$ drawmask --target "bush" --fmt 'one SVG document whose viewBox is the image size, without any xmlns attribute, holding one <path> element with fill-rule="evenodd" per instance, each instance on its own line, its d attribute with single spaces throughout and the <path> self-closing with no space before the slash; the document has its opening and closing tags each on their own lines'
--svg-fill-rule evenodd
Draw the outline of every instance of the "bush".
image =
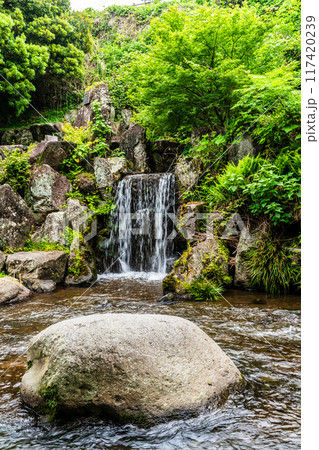
<svg viewBox="0 0 319 450">
<path fill-rule="evenodd" d="M 190 294 L 192 300 L 197 301 L 215 301 L 219 299 L 224 291 L 223 285 L 215 285 L 211 282 L 207 281 L 204 277 L 199 279 L 195 280 L 186 287 L 186 291 Z"/>
<path fill-rule="evenodd" d="M 28 161 L 29 157 L 29 152 L 24 152 L 19 149 L 15 149 L 10 151 L 5 152 L 5 159 L 0 162 L 0 184 L 8 183 L 14 190 L 22 195 L 24 194 L 24 192 L 30 181 L 30 165 Z"/>
<path fill-rule="evenodd" d="M 283 246 L 278 240 L 270 241 L 259 241 L 256 246 L 248 251 L 245 258 L 247 262 L 248 269 L 251 279 L 251 287 L 261 289 L 271 294 L 287 293 L 289 291 L 300 287 L 300 268 L 293 259 L 291 250 Z"/>
</svg>

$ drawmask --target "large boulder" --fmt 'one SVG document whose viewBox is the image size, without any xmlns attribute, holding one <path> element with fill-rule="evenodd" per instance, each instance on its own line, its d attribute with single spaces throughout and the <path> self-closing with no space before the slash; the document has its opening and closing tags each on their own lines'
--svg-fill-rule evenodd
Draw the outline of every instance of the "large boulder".
<svg viewBox="0 0 319 450">
<path fill-rule="evenodd" d="M 34 141 L 39 142 L 43 141 L 44 140 L 46 135 L 55 135 L 60 137 L 62 132 L 61 123 L 46 123 L 44 124 L 39 124 L 31 125 L 30 128 Z"/>
<path fill-rule="evenodd" d="M 66 159 L 70 150 L 76 145 L 65 141 L 42 141 L 32 150 L 29 159 L 29 163 L 33 164 L 38 161 L 41 165 L 46 164 L 57 170 L 60 166 L 64 159 Z"/>
<path fill-rule="evenodd" d="M 241 231 L 236 253 L 235 269 L 234 284 L 236 287 L 246 289 L 250 287 L 251 277 L 248 270 L 247 263 L 247 252 L 251 249 L 256 246 L 257 242 L 262 239 L 262 233 L 257 230 L 249 230 L 246 228 Z"/>
<path fill-rule="evenodd" d="M 71 245 L 70 250 L 68 261 L 67 274 L 64 281 L 65 285 L 69 286 L 86 285 L 90 284 L 96 280 L 97 276 L 96 260 L 95 255 L 91 248 L 88 244 L 82 243 L 79 245 L 76 243 Z"/>
<path fill-rule="evenodd" d="M 48 213 L 60 210 L 66 202 L 66 194 L 71 192 L 72 188 L 70 183 L 66 177 L 60 174 L 47 164 L 44 164 L 40 167 L 36 167 L 32 174 L 30 189 L 28 200 L 32 206 L 33 210 L 39 216 L 39 221 L 43 221 L 45 217 Z"/>
<path fill-rule="evenodd" d="M 6 277 L 0 277 L 0 305 L 23 301 L 29 298 L 32 294 L 32 292 L 16 279 L 7 275 Z"/>
<path fill-rule="evenodd" d="M 30 145 L 34 140 L 31 132 L 30 129 L 26 128 L 22 128 L 20 129 L 12 129 L 6 130 L 3 134 L 1 138 L 1 144 L 4 145 L 9 145 L 16 144 L 26 146 Z"/>
<path fill-rule="evenodd" d="M 121 157 L 116 157 L 104 158 L 96 157 L 94 160 L 94 172 L 97 186 L 103 198 L 107 195 L 106 192 L 106 188 L 112 188 L 114 184 L 122 178 L 125 175 L 131 172 L 130 167 L 129 161 L 125 158 Z"/>
<path fill-rule="evenodd" d="M 68 415 L 100 415 L 128 422 L 134 421 L 145 422 L 163 418 L 175 418 L 179 414 L 192 413 L 224 396 L 228 389 L 242 381 L 242 376 L 233 363 L 214 341 L 192 322 L 175 316 L 143 314 L 98 314 L 67 320 L 55 324 L 44 330 L 31 341 L 27 353 L 28 370 L 22 378 L 21 393 L 23 401 L 32 408 L 44 412 L 53 419 Z"/>
<path fill-rule="evenodd" d="M 148 160 L 147 155 L 147 150 L 146 133 L 144 129 L 140 125 L 136 124 L 131 124 L 127 131 L 124 132 L 120 143 L 120 151 L 124 153 L 125 157 L 133 164 L 136 171 L 139 172 L 149 172 Z"/>
<path fill-rule="evenodd" d="M 108 88 L 105 83 L 100 83 L 92 88 L 87 92 L 86 91 L 82 108 L 78 112 L 74 122 L 74 127 L 78 127 L 87 126 L 88 122 L 94 120 L 94 115 L 95 115 L 92 104 L 96 101 L 101 104 L 101 112 L 104 119 L 107 123 L 111 122 L 112 109 L 111 104 L 111 100 Z"/>
<path fill-rule="evenodd" d="M 37 292 L 49 292 L 54 290 L 57 284 L 62 282 L 65 274 L 67 261 L 67 254 L 63 251 L 53 251 L 49 252 L 41 251 L 35 251 L 31 252 L 20 252 L 8 255 L 6 261 L 6 270 L 8 274 L 21 280 L 28 288 Z"/>
<path fill-rule="evenodd" d="M 4 249 L 8 248 L 15 250 L 24 247 L 26 239 L 28 238 L 35 224 L 35 219 L 31 211 L 22 197 L 12 190 L 12 188 L 7 184 L 0 186 L 0 249 Z"/>
<path fill-rule="evenodd" d="M 189 159 L 184 157 L 180 157 L 175 167 L 175 175 L 179 186 L 181 190 L 186 190 L 191 189 L 196 186 L 200 177 L 203 173 L 203 163 L 198 159 Z"/>
<path fill-rule="evenodd" d="M 173 269 L 164 279 L 162 283 L 164 294 L 171 292 L 178 295 L 185 295 L 189 286 L 194 282 L 202 278 L 206 279 L 214 284 L 228 284 L 231 280 L 228 271 L 228 263 L 229 253 L 222 243 L 214 235 L 208 235 L 208 237 L 203 241 L 185 251 L 175 263 Z"/>
</svg>

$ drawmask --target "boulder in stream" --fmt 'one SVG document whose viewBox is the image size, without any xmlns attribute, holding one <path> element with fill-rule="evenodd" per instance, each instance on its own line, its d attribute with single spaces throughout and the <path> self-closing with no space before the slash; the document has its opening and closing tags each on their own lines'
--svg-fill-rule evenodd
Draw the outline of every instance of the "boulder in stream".
<svg viewBox="0 0 319 450">
<path fill-rule="evenodd" d="M 65 274 L 67 259 L 67 254 L 63 251 L 53 251 L 49 252 L 41 251 L 35 251 L 31 252 L 18 252 L 7 256 L 6 263 L 6 270 L 9 275 L 17 277 L 30 289 L 37 292 L 49 292 L 54 290 L 57 284 L 62 282 Z"/>
<path fill-rule="evenodd" d="M 0 277 L 0 305 L 13 303 L 23 301 L 27 299 L 32 295 L 31 291 L 24 286 L 16 279 L 7 275 L 6 277 Z"/>
<path fill-rule="evenodd" d="M 143 314 L 97 314 L 66 320 L 55 324 L 44 330 L 31 341 L 28 350 L 28 369 L 22 379 L 21 392 L 23 401 L 29 406 L 53 419 L 57 419 L 64 416 L 89 415 L 100 415 L 125 422 L 147 423 L 166 418 L 174 418 L 186 413 L 193 413 L 210 404 L 217 405 L 231 387 L 242 381 L 242 376 L 231 360 L 211 338 L 192 322 L 175 316 Z"/>
</svg>

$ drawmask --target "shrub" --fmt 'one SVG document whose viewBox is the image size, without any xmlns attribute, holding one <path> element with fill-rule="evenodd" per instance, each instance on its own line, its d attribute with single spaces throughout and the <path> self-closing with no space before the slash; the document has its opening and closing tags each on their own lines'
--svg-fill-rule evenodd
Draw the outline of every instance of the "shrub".
<svg viewBox="0 0 319 450">
<path fill-rule="evenodd" d="M 215 301 L 219 299 L 224 291 L 223 285 L 216 285 L 208 281 L 204 278 L 200 278 L 193 281 L 188 285 L 186 286 L 186 290 L 190 295 L 192 300 L 197 301 Z"/>
<path fill-rule="evenodd" d="M 5 159 L 0 162 L 0 184 L 8 183 L 15 191 L 23 195 L 25 189 L 28 185 L 30 180 L 30 165 L 28 161 L 29 157 L 29 152 L 24 152 L 19 149 L 15 149 L 10 151 L 5 151 Z"/>
<path fill-rule="evenodd" d="M 247 263 L 247 267 L 251 278 L 251 285 L 252 287 L 261 289 L 271 294 L 288 293 L 291 289 L 300 287 L 300 268 L 292 257 L 292 251 L 284 246 L 277 240 L 268 240 L 266 241 L 259 241 L 256 246 L 248 251 L 245 257 Z"/>
</svg>

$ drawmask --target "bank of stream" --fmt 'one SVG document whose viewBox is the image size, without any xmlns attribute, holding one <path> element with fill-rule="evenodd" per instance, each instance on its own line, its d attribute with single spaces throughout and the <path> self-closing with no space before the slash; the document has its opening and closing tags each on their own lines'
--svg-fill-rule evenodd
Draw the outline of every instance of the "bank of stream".
<svg viewBox="0 0 319 450">
<path fill-rule="evenodd" d="M 231 449 L 295 449 L 300 447 L 300 298 L 296 296 L 271 297 L 257 292 L 227 291 L 226 300 L 213 303 L 207 302 L 183 302 L 168 304 L 157 303 L 162 295 L 161 281 L 142 278 L 131 278 L 115 275 L 111 278 L 101 279 L 90 289 L 82 288 L 61 288 L 51 294 L 37 294 L 27 302 L 0 308 L 0 374 L 0 445 L 0 449 L 51 449 L 58 448 L 105 449 Z M 121 426 L 99 420 L 76 421 L 61 425 L 49 425 L 22 405 L 19 394 L 20 381 L 26 369 L 25 351 L 31 338 L 47 326 L 67 318 L 96 313 L 115 313 L 119 312 L 169 314 L 184 317 L 194 322 L 212 337 L 235 363 L 248 381 L 243 391 L 232 394 L 221 408 L 213 411 L 207 411 L 195 418 L 173 421 L 145 429 L 130 425 Z"/>
</svg>

